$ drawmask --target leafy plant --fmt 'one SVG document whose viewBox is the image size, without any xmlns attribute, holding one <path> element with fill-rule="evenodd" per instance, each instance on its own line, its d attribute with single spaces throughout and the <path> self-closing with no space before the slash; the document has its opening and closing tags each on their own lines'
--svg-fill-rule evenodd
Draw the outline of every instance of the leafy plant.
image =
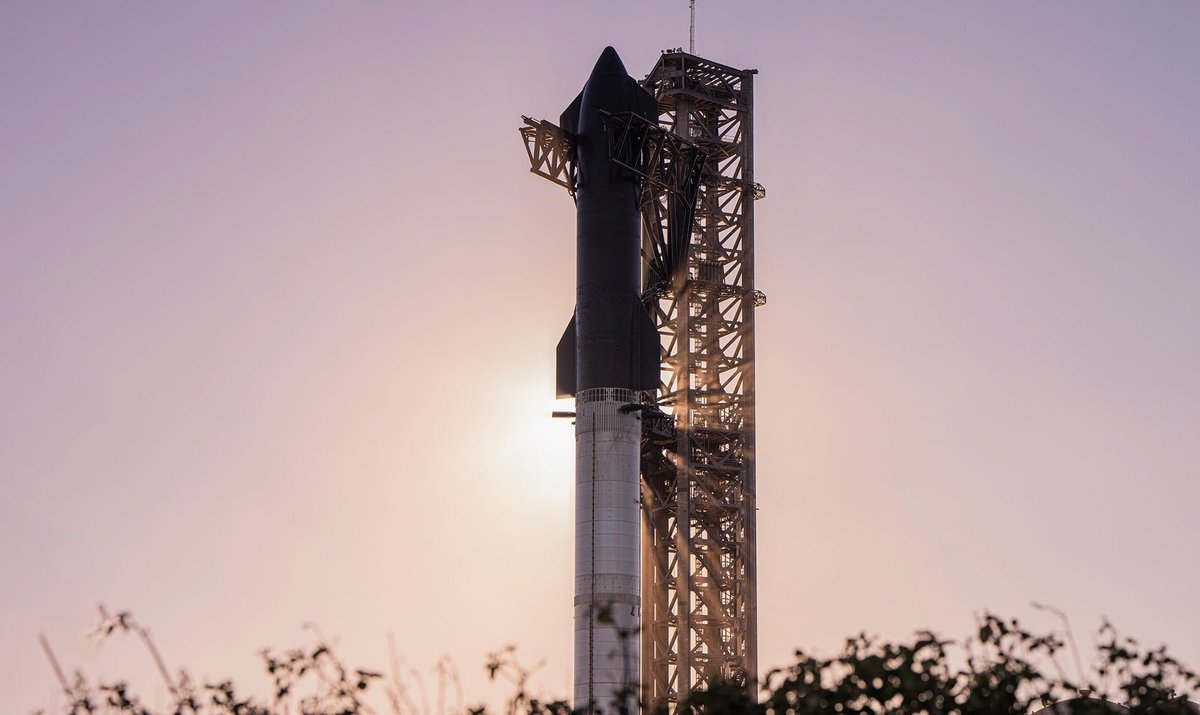
<svg viewBox="0 0 1200 715">
<path fill-rule="evenodd" d="M 1097 660 L 1085 673 L 1065 614 L 1041 605 L 1062 617 L 1066 635 L 1033 633 L 1016 621 L 985 613 L 979 618 L 976 632 L 959 644 L 922 631 L 906 642 L 884 642 L 863 634 L 850 638 L 835 656 L 824 657 L 797 650 L 792 666 L 768 672 L 758 693 L 743 683 L 712 682 L 679 707 L 680 713 L 712 715 L 1027 715 L 1036 711 L 1051 715 L 1200 715 L 1200 710 L 1185 697 L 1200 685 L 1197 675 L 1168 654 L 1165 647 L 1144 648 L 1105 622 L 1098 631 Z M 127 611 L 111 615 L 102 608 L 100 623 L 93 635 L 101 640 L 125 633 L 142 641 L 168 691 L 168 709 L 152 712 L 124 681 L 91 684 L 81 672 L 68 679 L 45 638 L 41 642 L 66 698 L 64 715 L 382 715 L 486 715 L 485 707 L 465 707 L 456 668 L 447 658 L 438 663 L 436 711 L 427 701 L 420 675 L 410 670 L 406 678 L 392 643 L 390 668 L 386 671 L 349 667 L 316 626 L 307 626 L 315 641 L 310 647 L 259 653 L 273 689 L 266 701 L 243 696 L 229 679 L 199 685 L 183 670 L 173 677 L 149 634 Z M 505 715 L 572 715 L 567 701 L 542 699 L 529 691 L 530 670 L 518 660 L 514 646 L 488 655 L 486 666 L 491 679 L 508 681 L 514 690 L 505 707 Z M 1065 649 L 1072 657 L 1076 676 L 1069 678 L 1060 661 Z M 664 708 L 642 704 L 646 712 L 666 713 Z M 420 692 L 420 706 L 411 695 L 414 682 Z M 446 702 L 452 687 L 456 696 L 453 705 Z M 630 682 L 629 692 L 636 692 L 637 682 Z"/>
</svg>

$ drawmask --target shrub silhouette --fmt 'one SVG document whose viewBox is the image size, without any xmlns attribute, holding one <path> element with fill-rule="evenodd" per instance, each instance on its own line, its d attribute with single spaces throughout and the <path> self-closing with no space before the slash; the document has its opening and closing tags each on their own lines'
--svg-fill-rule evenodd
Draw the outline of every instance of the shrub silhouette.
<svg viewBox="0 0 1200 715">
<path fill-rule="evenodd" d="M 1064 616 L 1065 635 L 1032 633 L 1015 620 L 984 613 L 974 634 L 958 643 L 921 631 L 906 642 L 882 642 L 864 634 L 849 638 L 838 654 L 827 658 L 796 650 L 794 664 L 768 672 L 756 693 L 744 684 L 713 682 L 680 706 L 680 712 L 713 715 L 1018 715 L 1200 715 L 1186 696 L 1197 689 L 1198 676 L 1169 655 L 1165 647 L 1145 648 L 1104 622 L 1098 632 L 1097 662 L 1085 672 Z M 486 707 L 464 707 L 456 670 L 448 660 L 439 661 L 437 710 L 412 698 L 412 675 L 405 679 L 394 654 L 388 669 L 351 668 L 316 627 L 309 626 L 315 642 L 309 647 L 260 653 L 273 690 L 263 702 L 241 694 L 230 679 L 198 684 L 184 671 L 173 677 L 148 632 L 127 611 L 111 615 L 101 608 L 101 622 L 93 635 L 102 639 L 125 633 L 141 639 L 167 689 L 170 705 L 164 710 L 150 710 L 125 682 L 92 683 L 80 672 L 68 680 L 45 639 L 42 644 L 67 700 L 60 712 L 70 715 L 122 713 L 150 715 L 486 715 Z M 491 678 L 510 682 L 513 688 L 504 715 L 570 715 L 572 708 L 565 701 L 540 699 L 528 691 L 529 671 L 510 647 L 488 656 L 486 667 Z M 1069 678 L 1061 663 L 1064 652 L 1073 656 L 1075 675 Z M 448 689 L 456 689 L 456 704 L 446 704 Z"/>
</svg>

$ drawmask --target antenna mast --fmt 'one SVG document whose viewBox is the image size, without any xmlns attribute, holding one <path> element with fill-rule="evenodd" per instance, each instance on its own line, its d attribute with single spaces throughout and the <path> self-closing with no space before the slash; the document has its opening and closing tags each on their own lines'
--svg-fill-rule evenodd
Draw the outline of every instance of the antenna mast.
<svg viewBox="0 0 1200 715">
<path fill-rule="evenodd" d="M 689 0 L 690 19 L 689 32 L 689 54 L 695 54 L 695 4 L 696 0 Z"/>
</svg>

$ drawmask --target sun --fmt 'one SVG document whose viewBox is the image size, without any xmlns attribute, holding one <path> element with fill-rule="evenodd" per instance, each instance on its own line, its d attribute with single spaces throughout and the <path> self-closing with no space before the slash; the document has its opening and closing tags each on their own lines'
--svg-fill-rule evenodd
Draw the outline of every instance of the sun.
<svg viewBox="0 0 1200 715">
<path fill-rule="evenodd" d="M 574 431 L 572 419 L 551 416 L 554 411 L 574 412 L 574 400 L 556 400 L 551 377 L 532 374 L 513 381 L 505 387 L 499 404 L 503 406 L 502 414 L 497 415 L 493 438 L 498 440 L 496 453 L 501 456 L 498 475 L 521 503 L 537 510 L 555 509 L 566 515 L 570 513 L 574 474 Z"/>
</svg>

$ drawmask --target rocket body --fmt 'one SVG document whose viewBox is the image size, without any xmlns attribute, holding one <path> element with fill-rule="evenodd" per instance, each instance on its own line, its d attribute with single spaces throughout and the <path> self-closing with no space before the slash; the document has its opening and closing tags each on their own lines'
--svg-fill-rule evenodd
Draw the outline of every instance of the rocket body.
<svg viewBox="0 0 1200 715">
<path fill-rule="evenodd" d="M 576 422 L 574 656 L 574 705 L 575 709 L 637 713 L 640 644 L 640 548 L 639 479 L 641 423 L 640 413 L 620 410 L 632 396 L 628 391 L 602 389 L 586 391 L 577 397 Z"/>
<path fill-rule="evenodd" d="M 558 346 L 558 394 L 576 398 L 574 707 L 578 709 L 637 712 L 640 606 L 640 411 L 629 407 L 641 403 L 642 391 L 658 387 L 660 358 L 659 336 L 640 301 L 641 263 L 640 183 L 610 160 L 610 142 L 603 112 L 613 116 L 630 111 L 652 120 L 657 117 L 657 102 L 630 77 L 612 47 L 603 52 L 582 91 L 559 121 L 571 137 L 577 174 L 577 275 L 576 310 Z"/>
</svg>

